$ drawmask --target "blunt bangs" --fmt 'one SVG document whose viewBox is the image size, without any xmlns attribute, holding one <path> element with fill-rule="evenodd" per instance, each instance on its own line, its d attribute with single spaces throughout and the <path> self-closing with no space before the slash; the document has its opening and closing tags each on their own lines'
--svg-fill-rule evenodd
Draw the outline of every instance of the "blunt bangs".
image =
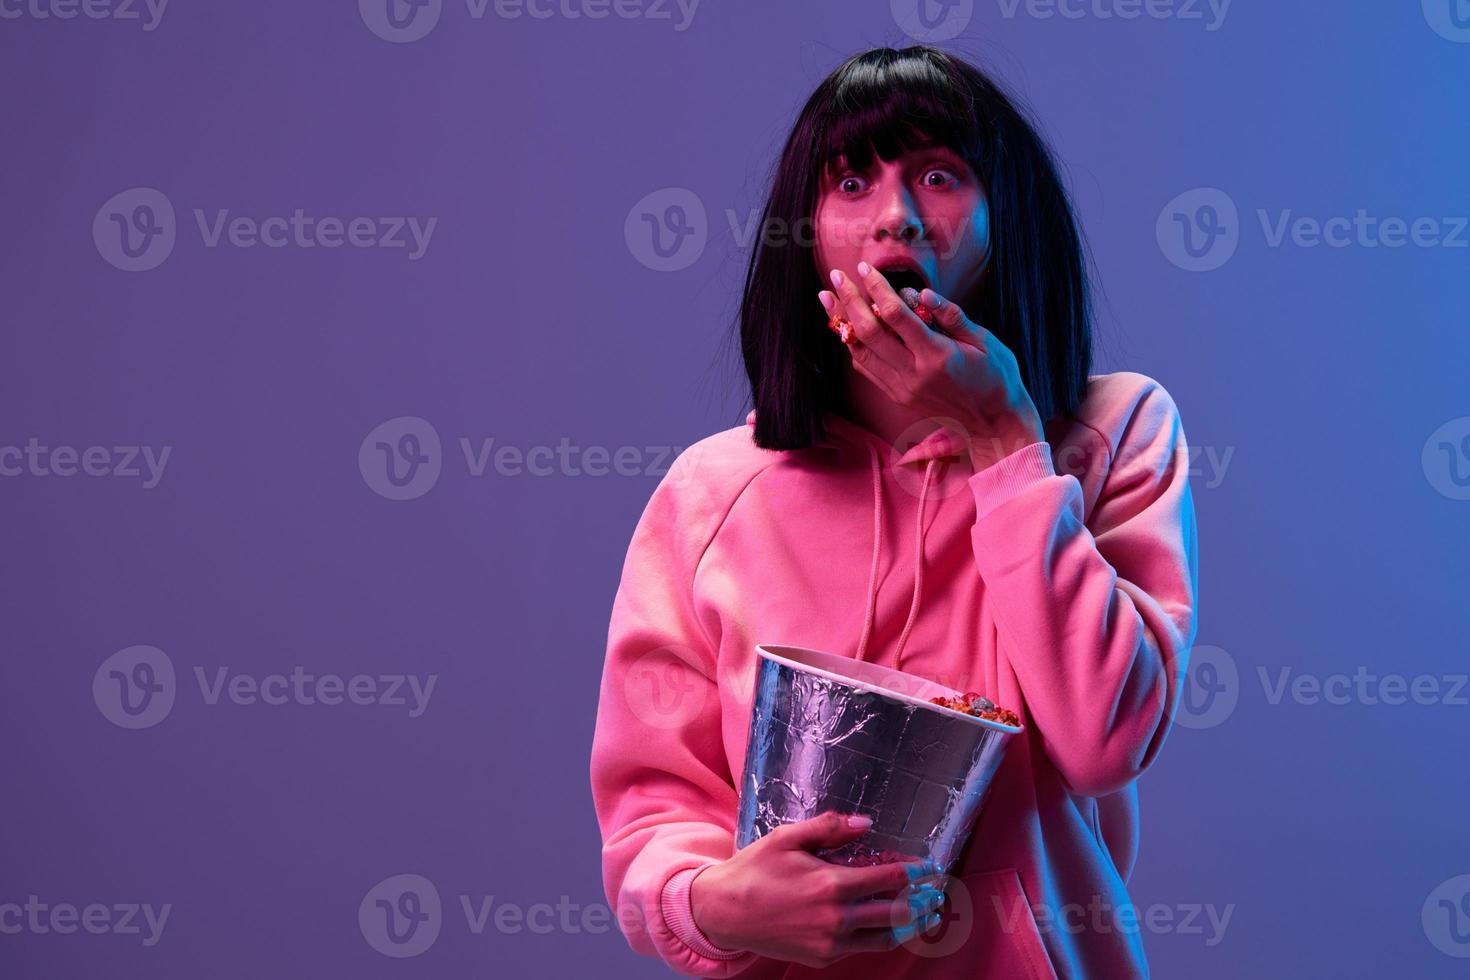
<svg viewBox="0 0 1470 980">
<path fill-rule="evenodd" d="M 983 173 L 983 136 L 962 81 L 927 59 L 894 59 L 870 64 L 852 63 L 834 78 L 830 104 L 832 112 L 818 142 L 816 164 L 829 176 L 835 176 L 840 162 L 860 172 L 872 165 L 874 154 L 887 163 L 908 151 L 934 145 L 946 146 L 964 159 L 978 175 Z"/>
</svg>

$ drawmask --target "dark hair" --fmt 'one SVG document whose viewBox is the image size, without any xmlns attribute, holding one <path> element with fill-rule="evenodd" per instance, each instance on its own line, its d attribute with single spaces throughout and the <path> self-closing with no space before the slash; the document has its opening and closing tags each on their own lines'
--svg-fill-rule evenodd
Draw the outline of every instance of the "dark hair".
<svg viewBox="0 0 1470 980">
<path fill-rule="evenodd" d="M 873 150 L 886 162 L 929 139 L 955 150 L 971 165 L 989 199 L 991 253 L 979 296 L 953 297 L 973 320 L 991 331 L 1016 354 L 1023 381 L 1044 422 L 1059 414 L 1073 414 L 1085 393 L 1092 358 L 1091 311 L 1082 243 L 1070 203 L 1049 150 L 1030 122 L 990 77 L 968 62 L 928 45 L 875 49 L 848 58 L 820 84 L 801 111 L 781 153 L 758 228 L 811 228 L 823 172 L 840 153 L 855 170 L 868 166 Z M 813 236 L 792 236 L 775 244 L 758 235 L 747 266 L 739 319 L 740 346 L 756 412 L 754 443 L 765 449 L 801 449 L 824 440 L 823 413 L 847 410 L 842 343 L 829 329 L 815 294 L 824 287 L 816 268 Z"/>
</svg>

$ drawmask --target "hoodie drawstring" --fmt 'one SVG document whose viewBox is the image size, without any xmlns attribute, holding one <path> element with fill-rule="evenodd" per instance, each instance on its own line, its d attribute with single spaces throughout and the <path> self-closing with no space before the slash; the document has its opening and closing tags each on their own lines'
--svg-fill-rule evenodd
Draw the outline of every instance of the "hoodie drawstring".
<svg viewBox="0 0 1470 980">
<path fill-rule="evenodd" d="M 864 625 L 855 659 L 863 660 L 875 619 L 877 591 L 877 576 L 881 547 L 882 502 L 883 497 L 881 465 L 877 449 L 869 444 L 870 463 L 873 480 L 874 508 L 873 548 Z M 928 491 L 937 459 L 930 458 L 927 462 L 920 491 L 916 531 L 915 571 L 910 611 L 898 643 L 895 655 L 895 669 L 901 669 L 902 653 L 916 618 L 922 595 L 922 578 L 924 560 L 925 510 Z"/>
<path fill-rule="evenodd" d="M 874 620 L 876 599 L 876 578 L 881 547 L 882 486 L 879 457 L 875 448 L 869 444 L 869 451 L 874 497 L 873 515 L 874 519 L 873 534 L 873 547 L 864 626 L 855 657 L 857 661 L 862 661 Z"/>
</svg>

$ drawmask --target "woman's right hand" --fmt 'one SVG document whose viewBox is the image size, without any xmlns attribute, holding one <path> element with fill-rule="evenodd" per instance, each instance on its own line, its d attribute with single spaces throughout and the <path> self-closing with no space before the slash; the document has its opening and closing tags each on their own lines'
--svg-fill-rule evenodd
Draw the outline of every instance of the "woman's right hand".
<svg viewBox="0 0 1470 980">
<path fill-rule="evenodd" d="M 928 883 L 909 889 L 910 885 L 936 873 L 928 862 L 919 861 L 852 867 L 833 864 L 811 853 L 812 849 L 840 846 L 865 834 L 867 824 L 850 824 L 847 815 L 831 812 L 777 828 L 721 863 L 709 866 L 694 878 L 689 895 L 696 925 L 713 944 L 821 969 L 856 952 L 887 951 L 938 924 L 944 892 Z"/>
</svg>

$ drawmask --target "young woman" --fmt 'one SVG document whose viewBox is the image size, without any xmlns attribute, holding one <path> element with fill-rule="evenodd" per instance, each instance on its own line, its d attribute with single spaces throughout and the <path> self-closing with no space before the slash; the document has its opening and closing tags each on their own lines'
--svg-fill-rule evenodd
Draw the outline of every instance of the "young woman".
<svg viewBox="0 0 1470 980">
<path fill-rule="evenodd" d="M 1186 444 L 1176 404 L 1160 384 L 1137 372 L 1090 375 L 1090 316 L 1083 255 L 1072 210 L 1048 150 L 1024 117 L 981 70 L 938 49 L 871 50 L 842 63 L 807 101 L 784 148 L 762 221 L 816 232 L 756 248 L 748 270 L 739 328 L 754 406 L 745 422 L 690 446 L 655 490 L 634 531 L 612 612 L 590 768 L 607 895 L 633 948 L 691 976 L 804 977 L 1122 978 L 1148 975 L 1139 924 L 1126 887 L 1139 845 L 1136 781 L 1158 756 L 1180 695 L 1196 624 L 1197 554 Z M 803 646 L 883 663 L 1015 709 L 1023 719 L 964 852 L 938 887 L 907 887 L 933 869 L 912 864 L 843 868 L 811 853 L 862 836 L 864 823 L 835 812 L 781 828 L 737 852 L 733 842 L 759 642 Z"/>
</svg>

